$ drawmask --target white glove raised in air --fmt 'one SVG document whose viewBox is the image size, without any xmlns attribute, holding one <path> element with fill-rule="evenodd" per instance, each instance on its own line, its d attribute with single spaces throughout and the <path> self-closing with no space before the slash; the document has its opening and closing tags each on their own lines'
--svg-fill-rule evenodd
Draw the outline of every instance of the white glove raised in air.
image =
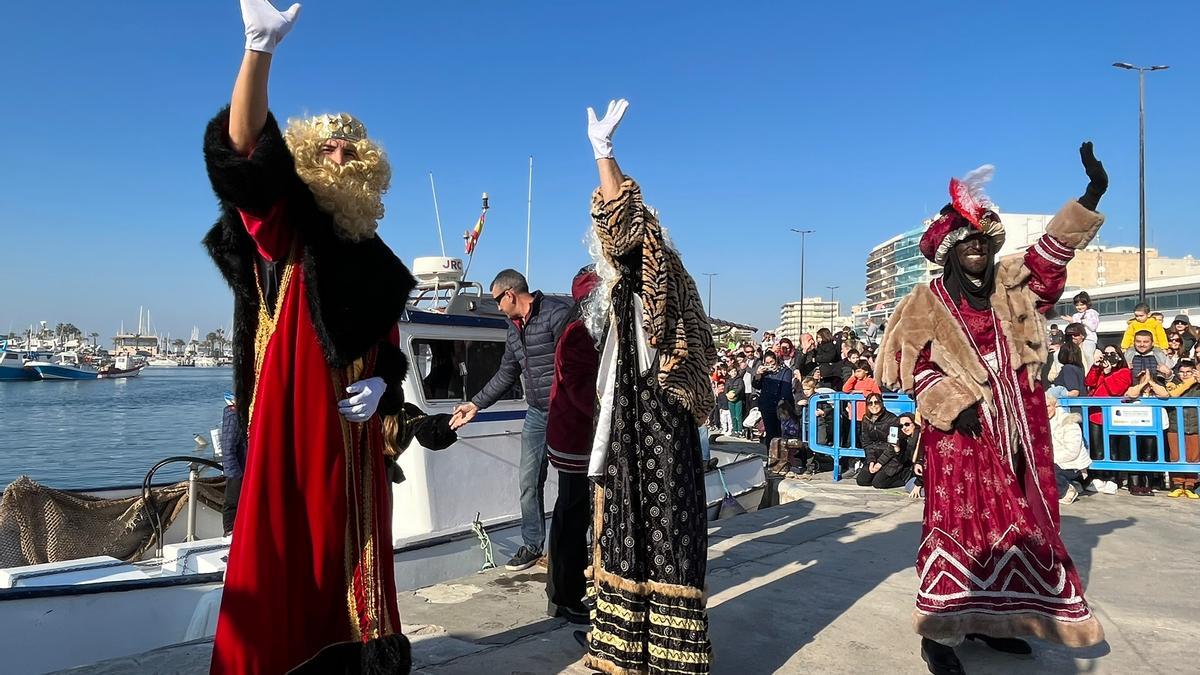
<svg viewBox="0 0 1200 675">
<path fill-rule="evenodd" d="M 363 422 L 371 418 L 376 412 L 382 397 L 387 388 L 385 381 L 379 377 L 373 377 L 350 384 L 345 390 L 353 396 L 338 402 L 339 413 L 351 422 Z"/>
<path fill-rule="evenodd" d="M 588 135 L 593 147 L 595 159 L 613 159 L 612 142 L 612 136 L 621 120 L 629 104 L 625 99 L 611 100 L 604 117 L 598 120 L 593 108 L 587 107 L 588 121 Z"/>
<path fill-rule="evenodd" d="M 285 11 L 280 13 L 268 0 L 240 0 L 242 14 L 245 27 L 246 41 L 245 49 L 272 54 L 279 43 L 292 28 L 302 6 L 298 3 L 294 4 Z"/>
</svg>

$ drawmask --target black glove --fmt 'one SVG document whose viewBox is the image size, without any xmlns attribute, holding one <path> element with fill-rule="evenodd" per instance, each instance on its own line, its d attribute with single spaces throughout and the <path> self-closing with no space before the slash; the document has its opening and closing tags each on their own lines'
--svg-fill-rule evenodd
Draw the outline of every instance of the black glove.
<svg viewBox="0 0 1200 675">
<path fill-rule="evenodd" d="M 978 437 L 982 432 L 982 427 L 977 408 L 974 404 L 959 413 L 953 423 L 953 427 L 956 432 L 971 437 Z"/>
<path fill-rule="evenodd" d="M 1106 191 L 1108 186 L 1108 177 L 1102 163 L 1095 158 L 1092 142 L 1088 141 L 1083 143 L 1080 148 L 1080 154 L 1083 165 L 1090 181 L 1083 195 L 1076 201 L 1086 208 L 1092 211 L 1096 211 L 1100 199 Z"/>
</svg>

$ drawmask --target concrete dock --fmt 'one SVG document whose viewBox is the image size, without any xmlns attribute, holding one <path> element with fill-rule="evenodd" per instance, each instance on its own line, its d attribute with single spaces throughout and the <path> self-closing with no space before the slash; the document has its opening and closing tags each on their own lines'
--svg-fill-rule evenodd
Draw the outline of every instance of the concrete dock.
<svg viewBox="0 0 1200 675">
<path fill-rule="evenodd" d="M 914 553 L 919 537 L 922 504 L 896 491 L 880 491 L 818 479 L 811 482 L 790 480 L 778 485 L 782 505 L 710 524 L 709 602 L 715 673 L 926 673 L 910 623 L 915 586 Z M 1093 608 L 1105 627 L 1108 643 L 1081 653 L 1034 641 L 1034 657 L 1008 657 L 969 642 L 958 651 L 969 673 L 1141 673 L 1195 671 L 1194 639 L 1200 632 L 1197 609 L 1196 548 L 1200 541 L 1200 503 L 1163 497 L 1141 498 L 1122 495 L 1089 495 L 1064 509 L 1062 528 Z M 579 627 L 545 616 L 544 570 L 536 567 L 521 573 L 494 570 L 400 595 L 401 616 L 413 644 L 416 671 L 438 675 L 492 673 L 589 673 L 579 662 L 582 651 L 571 634 Z M 206 673 L 212 642 L 200 641 L 63 672 L 78 673 Z"/>
</svg>

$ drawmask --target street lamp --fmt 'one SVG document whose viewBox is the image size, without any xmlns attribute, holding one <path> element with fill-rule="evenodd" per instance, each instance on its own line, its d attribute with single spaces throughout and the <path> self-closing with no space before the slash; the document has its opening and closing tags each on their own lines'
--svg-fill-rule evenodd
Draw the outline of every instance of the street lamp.
<svg viewBox="0 0 1200 675">
<path fill-rule="evenodd" d="M 799 342 L 801 336 L 804 332 L 804 296 L 805 274 L 805 236 L 814 232 L 814 230 L 802 230 L 795 228 L 790 228 L 791 232 L 799 234 L 801 239 L 800 274 L 800 292 L 799 315 L 799 326 L 796 338 Z"/>
<path fill-rule="evenodd" d="M 707 312 L 710 319 L 712 318 L 712 278 L 719 275 L 719 273 L 701 273 L 708 277 L 708 303 Z"/>
<path fill-rule="evenodd" d="M 1145 221 L 1145 144 L 1144 140 L 1145 116 L 1144 76 L 1147 71 L 1167 70 L 1170 66 L 1160 65 L 1141 67 L 1123 62 L 1112 63 L 1114 67 L 1127 70 L 1134 70 L 1138 71 L 1139 87 L 1139 302 L 1146 302 L 1146 244 Z"/>
<path fill-rule="evenodd" d="M 835 291 L 841 286 L 834 285 L 832 286 L 826 286 L 830 291 L 831 310 L 830 323 L 830 331 L 834 331 L 834 315 L 836 311 Z"/>
</svg>

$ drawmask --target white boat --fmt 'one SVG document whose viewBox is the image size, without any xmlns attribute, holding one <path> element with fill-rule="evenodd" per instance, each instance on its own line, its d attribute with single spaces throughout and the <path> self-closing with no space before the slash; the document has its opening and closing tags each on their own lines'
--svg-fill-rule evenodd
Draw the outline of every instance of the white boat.
<svg viewBox="0 0 1200 675">
<path fill-rule="evenodd" d="M 131 562 L 104 556 L 0 570 L 0 653 L 6 654 L 5 673 L 32 673 L 84 665 L 214 634 L 229 540 L 221 536 L 221 514 L 201 504 L 166 529 L 162 553 L 152 551 Z M 437 453 L 414 444 L 398 460 L 407 480 L 392 487 L 392 546 L 397 590 L 401 592 L 450 580 L 483 569 L 490 559 L 500 564 L 521 545 L 518 472 L 525 401 L 516 390 L 460 430 L 458 443 Z M 403 385 L 404 397 L 431 414 L 446 413 L 478 392 L 496 371 L 505 348 L 506 322 L 481 285 L 461 282 L 461 262 L 437 259 L 439 266 L 459 270 L 457 278 L 422 272 L 431 266 L 419 259 L 413 268 L 419 280 L 418 295 L 399 321 L 401 347 L 412 364 Z M 749 511 L 757 507 L 766 484 L 762 456 L 732 454 L 713 448 L 726 478 L 706 480 L 710 510 L 730 492 Z M 545 488 L 545 506 L 551 511 L 557 494 L 557 473 L 550 470 Z M 92 496 L 109 497 L 137 494 L 136 488 L 89 491 Z"/>
<path fill-rule="evenodd" d="M 26 366 L 27 359 L 22 353 L 5 349 L 0 349 L 0 381 L 34 381 L 39 380 L 40 376 L 37 371 Z"/>
<path fill-rule="evenodd" d="M 737 443 L 731 447 L 748 446 L 752 449 L 741 451 L 712 447 L 710 451 L 711 457 L 718 460 L 717 468 L 706 472 L 705 481 L 707 516 L 710 522 L 740 513 L 757 511 L 763 501 L 767 486 L 764 456 L 755 450 L 762 448 L 760 444 Z M 737 502 L 737 507 L 731 508 L 727 497 Z"/>
<path fill-rule="evenodd" d="M 96 368 L 80 361 L 77 353 L 73 351 L 66 351 L 58 354 L 50 361 L 37 360 L 28 362 L 24 365 L 38 372 L 42 380 L 94 380 L 99 378 Z"/>
<path fill-rule="evenodd" d="M 197 356 L 193 362 L 193 366 L 200 368 L 213 368 L 218 366 L 218 362 L 217 359 L 209 356 Z"/>
<path fill-rule="evenodd" d="M 147 367 L 145 363 L 136 363 L 133 357 L 126 355 L 122 355 L 116 357 L 113 363 L 99 369 L 98 374 L 99 379 L 121 379 L 135 377 L 139 375 L 143 369 Z"/>
<path fill-rule="evenodd" d="M 178 361 L 162 356 L 147 359 L 146 366 L 152 368 L 170 368 L 179 367 L 180 363 Z"/>
</svg>

